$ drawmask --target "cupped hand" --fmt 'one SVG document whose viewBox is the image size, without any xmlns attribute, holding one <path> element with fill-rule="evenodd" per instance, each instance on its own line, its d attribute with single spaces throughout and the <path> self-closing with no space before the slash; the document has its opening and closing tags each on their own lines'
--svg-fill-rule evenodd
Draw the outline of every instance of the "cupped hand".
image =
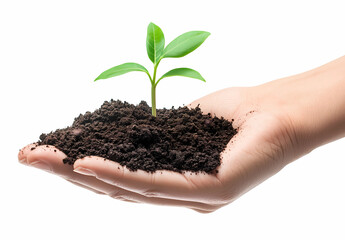
<svg viewBox="0 0 345 240">
<path fill-rule="evenodd" d="M 214 211 L 219 208 L 230 203 L 243 194 L 266 179 L 273 175 L 301 154 L 297 147 L 297 141 L 293 123 L 289 115 L 281 107 L 280 103 L 270 96 L 267 86 L 248 88 L 229 88 L 213 93 L 193 102 L 190 107 L 199 106 L 204 113 L 210 113 L 219 117 L 222 116 L 230 120 L 234 119 L 233 126 L 238 129 L 238 134 L 230 141 L 225 150 L 221 155 L 221 163 L 216 174 L 193 173 L 189 172 L 181 173 L 160 170 L 154 173 L 148 173 L 140 170 L 133 172 L 115 162 L 95 156 L 91 156 L 76 160 L 73 166 L 63 164 L 62 160 L 67 156 L 53 146 L 39 146 L 33 149 L 34 145 L 29 145 L 20 150 L 18 158 L 21 163 L 42 169 L 58 175 L 75 184 L 95 192 L 108 195 L 116 199 L 133 202 L 187 207 L 197 211 L 206 213 Z"/>
</svg>

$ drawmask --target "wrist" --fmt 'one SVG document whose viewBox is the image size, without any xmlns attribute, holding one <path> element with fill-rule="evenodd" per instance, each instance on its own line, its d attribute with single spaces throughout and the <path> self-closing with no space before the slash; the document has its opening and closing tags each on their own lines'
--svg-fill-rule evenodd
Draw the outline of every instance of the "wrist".
<svg viewBox="0 0 345 240">
<path fill-rule="evenodd" d="M 300 74 L 268 83 L 259 87 L 264 89 L 263 93 L 271 97 L 265 99 L 271 103 L 266 102 L 263 106 L 267 106 L 270 110 L 284 115 L 291 126 L 290 128 L 295 139 L 297 147 L 301 149 L 301 154 L 305 154 L 317 147 L 345 136 L 345 96 L 344 92 L 345 86 L 345 56 L 332 62 L 310 71 Z"/>
</svg>

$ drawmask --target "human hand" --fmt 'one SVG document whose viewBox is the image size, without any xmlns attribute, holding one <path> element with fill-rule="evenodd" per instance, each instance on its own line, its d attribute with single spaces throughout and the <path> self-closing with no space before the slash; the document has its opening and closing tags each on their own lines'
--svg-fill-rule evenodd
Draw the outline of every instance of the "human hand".
<svg viewBox="0 0 345 240">
<path fill-rule="evenodd" d="M 287 157 L 291 151 L 291 130 L 288 122 L 284 121 L 284 117 L 271 110 L 260 111 L 259 89 L 253 88 L 230 88 L 211 94 L 194 102 L 189 106 L 194 107 L 199 104 L 203 112 L 225 117 L 230 120 L 235 118 L 234 126 L 239 129 L 239 133 L 231 141 L 222 155 L 222 162 L 217 174 L 198 174 L 187 172 L 182 174 L 169 171 L 158 171 L 154 173 L 149 173 L 142 171 L 133 172 L 115 162 L 92 156 L 77 160 L 73 166 L 63 164 L 62 160 L 67 156 L 53 146 L 39 146 L 32 150 L 33 145 L 26 146 L 20 153 L 18 157 L 21 163 L 43 169 L 60 176 L 71 182 L 96 192 L 106 194 L 114 198 L 126 201 L 170 205 L 187 207 L 202 212 L 211 212 L 231 202 L 245 192 L 281 169 L 287 162 Z"/>
<path fill-rule="evenodd" d="M 62 160 L 67 156 L 52 146 L 39 146 L 32 150 L 33 145 L 28 145 L 19 152 L 18 158 L 21 163 L 43 169 L 60 176 L 73 183 L 96 192 L 109 195 L 114 198 L 126 201 L 187 207 L 200 212 L 211 212 L 230 203 L 249 190 L 276 173 L 289 163 L 317 147 L 345 136 L 345 100 L 343 92 L 345 85 L 345 56 L 309 72 L 273 81 L 259 86 L 247 88 L 229 88 L 211 94 L 193 102 L 190 107 L 200 106 L 202 112 L 224 117 L 229 120 L 234 119 L 233 126 L 238 129 L 238 133 L 228 144 L 221 156 L 222 161 L 217 174 L 197 174 L 189 172 L 179 173 L 168 171 L 158 171 L 154 173 L 148 173 L 140 170 L 133 172 L 115 162 L 94 156 L 85 157 L 76 161 L 73 166 L 63 164 Z"/>
</svg>

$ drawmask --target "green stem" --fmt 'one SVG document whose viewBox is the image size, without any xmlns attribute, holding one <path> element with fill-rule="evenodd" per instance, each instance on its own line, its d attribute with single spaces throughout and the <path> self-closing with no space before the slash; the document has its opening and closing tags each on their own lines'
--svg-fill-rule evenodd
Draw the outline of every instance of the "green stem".
<svg viewBox="0 0 345 240">
<path fill-rule="evenodd" d="M 155 118 L 156 116 L 156 87 L 153 83 L 151 89 L 151 94 L 152 110 L 152 114 Z"/>
<path fill-rule="evenodd" d="M 155 83 L 156 79 L 157 68 L 158 66 L 160 61 L 158 61 L 157 64 L 154 65 L 154 69 L 153 78 L 151 84 L 151 98 L 152 110 L 152 114 L 155 118 L 156 116 L 156 81 Z"/>
</svg>

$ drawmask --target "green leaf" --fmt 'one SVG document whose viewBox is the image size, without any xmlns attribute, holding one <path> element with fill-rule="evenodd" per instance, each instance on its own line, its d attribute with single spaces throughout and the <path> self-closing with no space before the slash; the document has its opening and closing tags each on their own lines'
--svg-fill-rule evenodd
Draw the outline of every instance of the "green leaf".
<svg viewBox="0 0 345 240">
<path fill-rule="evenodd" d="M 160 58 L 177 58 L 182 57 L 190 53 L 200 46 L 206 39 L 210 34 L 209 32 L 201 31 L 190 31 L 179 36 L 169 43 L 164 50 L 163 54 Z"/>
<path fill-rule="evenodd" d="M 202 77 L 200 73 L 192 69 L 188 68 L 178 68 L 171 70 L 163 75 L 163 76 L 157 81 L 156 86 L 160 80 L 167 77 L 180 76 L 192 78 L 198 79 L 202 81 L 206 82 L 204 78 Z"/>
<path fill-rule="evenodd" d="M 148 70 L 146 68 L 139 64 L 135 63 L 126 63 L 119 65 L 109 69 L 100 74 L 94 81 L 100 80 L 101 79 L 105 79 L 117 76 L 130 72 L 135 71 L 139 71 L 147 73 L 150 77 Z"/>
<path fill-rule="evenodd" d="M 148 27 L 147 32 L 146 47 L 148 56 L 153 63 L 156 64 L 159 60 L 162 54 L 164 49 L 165 43 L 164 35 L 161 29 L 156 25 L 151 22 Z"/>
</svg>

